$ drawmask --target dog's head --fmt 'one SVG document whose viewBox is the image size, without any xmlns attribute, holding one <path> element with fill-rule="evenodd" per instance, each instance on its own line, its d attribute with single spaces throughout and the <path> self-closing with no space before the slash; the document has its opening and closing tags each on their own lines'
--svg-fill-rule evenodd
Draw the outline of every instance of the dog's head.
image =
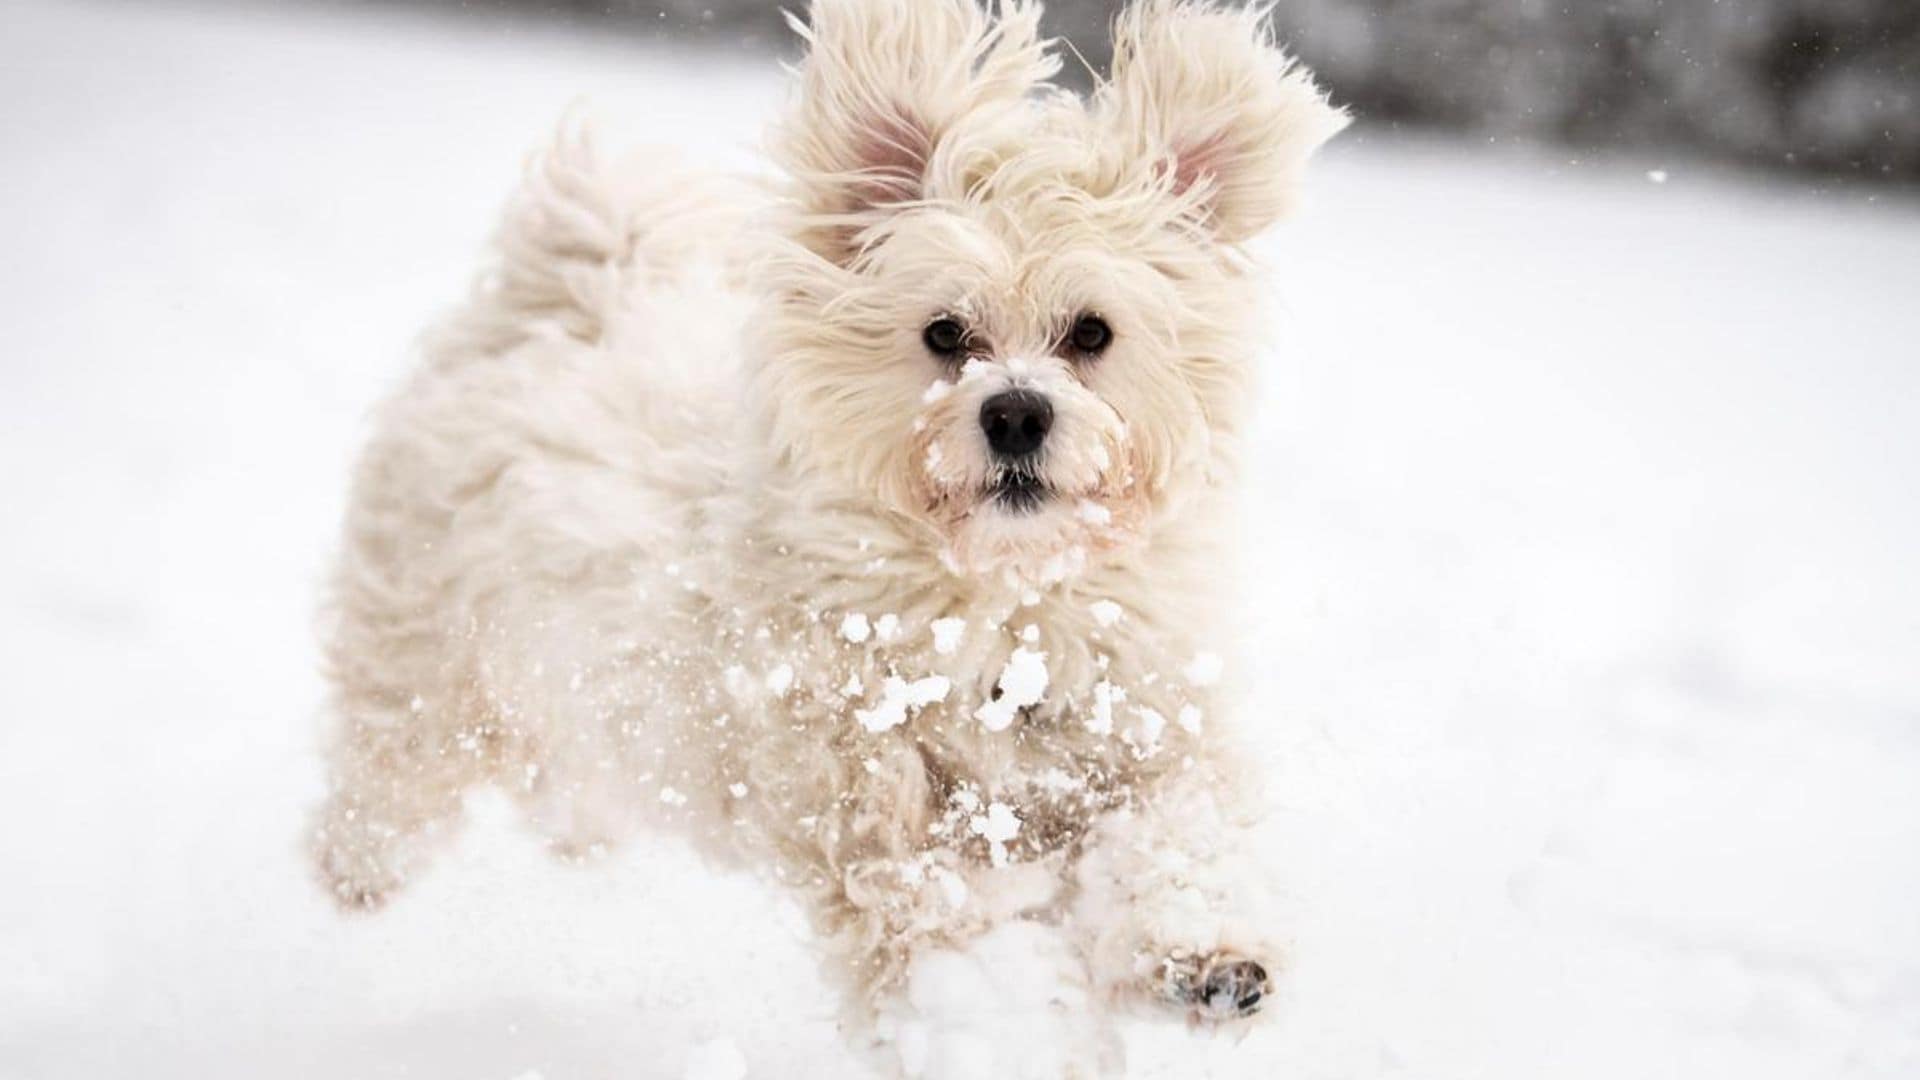
<svg viewBox="0 0 1920 1080">
<path fill-rule="evenodd" d="M 1250 388 L 1256 300 L 1238 249 L 1287 210 L 1307 157 L 1346 121 L 1272 43 L 1258 13 L 1176 0 L 1143 0 L 1117 23 L 1113 72 L 1085 102 L 1049 86 L 1058 63 L 1038 34 L 1038 7 L 1009 0 L 990 13 L 971 0 L 816 0 L 801 31 L 809 45 L 792 114 L 777 133 L 774 155 L 789 177 L 785 247 L 769 264 L 758 381 L 779 448 L 793 468 L 922 525 L 955 570 L 1051 582 L 1136 541 L 1192 494 L 1220 481 Z"/>
</svg>

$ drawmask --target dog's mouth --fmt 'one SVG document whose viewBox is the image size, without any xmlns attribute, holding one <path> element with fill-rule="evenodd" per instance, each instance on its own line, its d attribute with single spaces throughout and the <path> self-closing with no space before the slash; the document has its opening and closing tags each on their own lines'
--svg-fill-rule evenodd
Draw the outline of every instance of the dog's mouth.
<svg viewBox="0 0 1920 1080">
<path fill-rule="evenodd" d="M 1021 514 L 1031 513 L 1041 507 L 1051 496 L 1051 490 L 1045 482 L 1038 477 L 1021 471 L 1009 470 L 1002 473 L 987 489 L 987 499 L 995 506 L 1010 513 Z"/>
</svg>

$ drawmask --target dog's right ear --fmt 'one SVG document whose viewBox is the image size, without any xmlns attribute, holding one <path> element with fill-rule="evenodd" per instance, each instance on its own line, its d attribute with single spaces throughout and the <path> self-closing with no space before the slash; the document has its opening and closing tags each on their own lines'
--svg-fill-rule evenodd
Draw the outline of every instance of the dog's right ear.
<svg viewBox="0 0 1920 1080">
<path fill-rule="evenodd" d="M 991 15 L 974 0 L 812 0 L 806 21 L 787 16 L 809 47 L 798 71 L 799 98 L 774 136 L 773 157 L 796 181 L 801 241 L 823 257 L 844 266 L 857 256 L 863 234 L 901 207 L 924 199 L 964 195 L 940 178 L 965 174 L 945 160 L 964 153 L 962 130 L 979 130 L 1016 109 L 1036 86 L 1050 78 L 1059 65 L 1039 37 L 1039 9 L 1027 0 L 1004 0 Z"/>
</svg>

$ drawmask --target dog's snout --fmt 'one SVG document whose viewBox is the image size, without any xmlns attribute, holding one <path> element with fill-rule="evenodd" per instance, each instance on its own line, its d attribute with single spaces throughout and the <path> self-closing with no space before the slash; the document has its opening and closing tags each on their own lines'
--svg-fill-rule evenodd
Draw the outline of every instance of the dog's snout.
<svg viewBox="0 0 1920 1080">
<path fill-rule="evenodd" d="M 1053 408 L 1046 396 L 1027 390 L 1012 390 L 996 394 L 983 404 L 980 415 L 980 424 L 990 447 L 996 454 L 1009 458 L 1025 457 L 1039 451 L 1053 423 Z"/>
</svg>

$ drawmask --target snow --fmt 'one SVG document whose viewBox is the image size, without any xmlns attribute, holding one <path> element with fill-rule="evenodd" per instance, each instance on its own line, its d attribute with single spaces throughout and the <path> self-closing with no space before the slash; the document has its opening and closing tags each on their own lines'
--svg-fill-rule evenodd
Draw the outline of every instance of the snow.
<svg viewBox="0 0 1920 1080">
<path fill-rule="evenodd" d="M 1117 624 L 1124 615 L 1124 610 L 1119 604 L 1109 599 L 1103 599 L 1090 604 L 1090 611 L 1098 625 L 1102 628 L 1109 628 Z"/>
<path fill-rule="evenodd" d="M 965 634 L 967 626 L 965 618 L 948 617 L 935 620 L 930 624 L 935 652 L 940 655 L 951 655 L 957 650 Z"/>
<path fill-rule="evenodd" d="M 869 732 L 880 733 L 898 726 L 907 720 L 909 713 L 946 698 L 951 689 L 951 681 L 945 676 L 931 675 L 910 683 L 897 676 L 887 676 L 882 683 L 882 700 L 871 710 L 855 710 L 855 719 Z"/>
<path fill-rule="evenodd" d="M 1109 681 L 1103 680 L 1095 685 L 1092 712 L 1088 722 L 1088 730 L 1096 734 L 1106 735 L 1113 733 L 1113 706 L 1116 701 L 1124 698 L 1124 691 L 1117 690 Z"/>
<path fill-rule="evenodd" d="M 995 732 L 1006 731 L 1020 710 L 1043 701 L 1049 682 L 1045 653 L 1021 646 L 1013 650 L 996 683 L 999 696 L 979 706 L 973 714 L 987 730 Z"/>
<path fill-rule="evenodd" d="M 987 813 L 971 819 L 970 826 L 974 834 L 994 843 L 1004 843 L 1012 840 L 1018 835 L 1020 819 L 1011 807 L 999 802 L 988 804 Z"/>
<path fill-rule="evenodd" d="M 1108 526 L 1112 521 L 1112 513 L 1107 507 L 1090 500 L 1081 500 L 1076 507 L 1076 516 L 1081 522 L 1100 527 Z M 1106 463 L 1104 450 L 1102 450 L 1100 463 L 1103 468 Z"/>
<path fill-rule="evenodd" d="M 975 815 L 969 821 L 970 832 L 989 842 L 991 861 L 994 866 L 1005 866 L 1008 860 L 1007 844 L 1018 836 L 1021 820 L 1012 808 L 1000 802 L 992 802 L 984 815 Z"/>
<path fill-rule="evenodd" d="M 1165 716 L 1151 707 L 1140 706 L 1133 709 L 1138 721 L 1136 728 L 1126 736 L 1143 752 L 1151 752 L 1158 745 L 1167 725 Z"/>
<path fill-rule="evenodd" d="M 850 613 L 843 620 L 840 626 L 840 634 L 848 643 L 859 644 L 866 642 L 872 634 L 872 628 L 866 615 L 861 613 Z"/>
<path fill-rule="evenodd" d="M 1216 644 L 1252 696 L 1239 725 L 1268 776 L 1287 953 L 1272 1023 L 1242 1040 L 1139 1024 L 1126 1033 L 1134 1077 L 1904 1080 L 1920 1073 L 1920 542 L 1920 205 L 1887 192 L 1785 188 L 1662 159 L 1675 181 L 1649 184 L 1647 161 L 1500 156 L 1355 134 L 1328 155 L 1303 218 L 1276 236 L 1284 338 L 1243 455 L 1258 472 L 1247 515 L 1249 634 Z M 661 843 L 573 867 L 546 858 L 500 797 L 476 797 L 472 824 L 414 888 L 374 918 L 341 918 L 308 879 L 297 838 L 321 785 L 316 742 L 324 705 L 311 626 L 352 449 L 428 314 L 455 299 L 522 155 L 579 94 L 657 134 L 743 158 L 780 89 L 758 59 L 659 54 L 478 17 L 450 23 L 362 6 L 300 16 L 266 7 L 15 2 L 0 9 L 0 251 L 0 488 L 8 496 L 0 556 L 0 867 L 0 1077 L 676 1078 L 700 1045 L 726 1038 L 766 1076 L 839 1079 L 871 1075 L 844 1048 L 801 914 L 765 887 Z M 962 899 L 967 883 L 938 867 L 928 875 Z"/>
<path fill-rule="evenodd" d="M 740 1049 L 732 1040 L 723 1037 L 699 1045 L 689 1054 L 686 1068 L 683 1074 L 684 1080 L 746 1080 L 749 1074 L 747 1061 Z"/>
<path fill-rule="evenodd" d="M 1200 652 L 1182 670 L 1182 674 L 1188 682 L 1197 687 L 1207 687 L 1216 684 L 1224 670 L 1224 660 L 1220 655 L 1210 652 Z"/>
</svg>

